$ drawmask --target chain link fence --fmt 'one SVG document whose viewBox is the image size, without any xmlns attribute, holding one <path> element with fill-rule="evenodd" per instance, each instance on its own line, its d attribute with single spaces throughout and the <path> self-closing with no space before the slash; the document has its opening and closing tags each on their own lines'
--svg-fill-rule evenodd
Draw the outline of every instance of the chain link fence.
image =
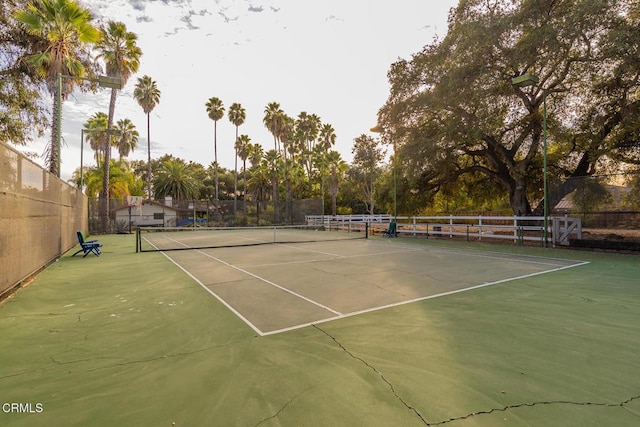
<svg viewBox="0 0 640 427">
<path fill-rule="evenodd" d="M 583 240 L 599 240 L 640 242 L 640 173 L 636 173 L 581 177 L 564 180 L 550 179 L 549 184 L 549 197 L 552 215 L 566 215 L 580 218 L 582 222 L 583 234 Z"/>
<path fill-rule="evenodd" d="M 137 226 L 183 227 L 188 226 L 248 226 L 282 224 L 304 224 L 306 215 L 318 215 L 322 213 L 322 201 L 318 199 L 305 199 L 292 201 L 288 204 L 284 201 L 278 202 L 277 209 L 272 202 L 257 202 L 225 200 L 216 202 L 209 200 L 174 200 L 170 198 L 154 201 L 144 200 L 140 206 L 129 206 L 126 199 L 110 199 L 108 228 L 104 229 L 99 198 L 89 200 L 89 228 L 91 233 L 99 234 L 106 233 L 129 233 Z"/>
</svg>

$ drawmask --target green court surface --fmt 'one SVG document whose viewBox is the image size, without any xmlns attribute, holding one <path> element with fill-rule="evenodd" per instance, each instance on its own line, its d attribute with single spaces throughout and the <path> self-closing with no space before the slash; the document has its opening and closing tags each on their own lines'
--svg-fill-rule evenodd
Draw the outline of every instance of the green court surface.
<svg viewBox="0 0 640 427">
<path fill-rule="evenodd" d="M 640 260 L 639 256 L 430 240 L 386 239 L 171 252 L 134 253 L 134 235 L 98 236 L 104 245 L 102 257 L 64 257 L 41 273 L 34 282 L 0 305 L 0 426 L 282 426 L 640 426 Z"/>
</svg>

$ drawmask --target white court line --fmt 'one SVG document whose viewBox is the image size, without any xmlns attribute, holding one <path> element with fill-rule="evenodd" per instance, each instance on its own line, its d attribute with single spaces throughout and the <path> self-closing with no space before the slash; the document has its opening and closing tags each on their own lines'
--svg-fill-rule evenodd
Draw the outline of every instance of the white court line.
<svg viewBox="0 0 640 427">
<path fill-rule="evenodd" d="M 166 252 L 161 251 L 164 256 L 168 258 L 171 262 L 184 272 L 190 277 L 206 291 L 212 295 L 217 299 L 233 313 L 246 323 L 252 329 L 261 336 L 266 335 L 261 330 L 239 312 L 230 305 L 222 298 L 210 289 L 196 277 L 183 267 L 177 262 L 165 253 Z"/>
<path fill-rule="evenodd" d="M 337 315 L 341 315 L 343 314 L 329 307 L 308 298 L 291 290 L 277 284 L 257 275 L 246 270 L 231 264 L 225 261 L 213 256 L 199 250 L 195 251 L 205 256 L 215 260 L 227 266 L 250 276 L 261 281 L 297 297 L 317 306 L 333 313 Z"/>
<path fill-rule="evenodd" d="M 577 262 L 579 266 L 589 262 L 567 260 L 559 258 L 545 257 L 524 254 L 520 255 L 514 254 L 505 254 L 497 252 L 480 253 L 472 250 L 460 250 L 442 249 L 430 247 L 421 247 L 415 249 L 427 252 L 431 252 L 460 255 L 467 255 L 480 258 L 486 258 L 525 263 L 534 264 L 554 266 L 559 266 L 558 261 L 562 263 L 560 266 L 566 265 L 566 262 Z M 411 245 L 408 243 L 395 243 L 396 245 L 406 247 Z M 544 262 L 541 260 L 557 261 L 556 263 L 548 262 Z"/>
<path fill-rule="evenodd" d="M 212 295 L 233 313 L 237 316 L 243 321 L 260 336 L 264 336 L 264 334 L 261 330 L 234 308 L 223 299 L 210 289 L 196 277 L 187 270 L 181 265 L 163 251 L 158 249 L 153 243 L 147 240 L 148 243 L 156 249 L 158 250 L 168 259 L 181 270 L 187 274 L 191 278 L 206 291 Z M 171 240 L 176 241 L 172 239 L 168 239 Z"/>
<path fill-rule="evenodd" d="M 197 252 L 273 286 L 336 314 L 335 316 L 267 332 L 262 331 L 194 276 L 164 252 L 162 252 L 165 256 L 208 292 L 216 298 L 261 336 L 268 336 L 299 329 L 313 325 L 320 324 L 336 320 L 417 302 L 455 294 L 460 293 L 513 281 L 590 264 L 586 261 L 581 261 L 570 265 L 558 266 L 557 268 L 499 280 L 441 293 L 371 308 L 348 313 L 341 313 L 267 280 L 243 269 L 230 264 L 199 250 L 194 250 Z M 558 265 L 535 261 L 515 260 L 508 258 L 478 254 L 467 251 L 433 250 L 444 253 L 463 254 L 495 259 L 517 261 L 546 265 Z M 434 249 L 424 248 L 412 248 L 402 252 L 420 250 L 429 251 Z M 523 255 L 525 257 L 541 259 L 547 259 L 542 257 Z M 372 254 L 352 255 L 352 257 L 368 256 Z M 561 259 L 554 259 L 558 261 L 565 261 Z"/>
<path fill-rule="evenodd" d="M 472 286 L 465 288 L 427 296 L 371 308 L 343 314 L 332 318 L 321 319 L 316 321 L 271 331 L 264 333 L 264 336 L 277 334 L 303 328 L 308 326 L 320 324 L 340 319 L 390 308 L 404 305 L 412 303 L 460 293 L 504 283 L 512 281 L 536 276 L 585 265 L 590 263 L 585 261 L 574 265 L 564 266 L 558 268 L 500 280 L 496 281 Z"/>
<path fill-rule="evenodd" d="M 343 314 L 329 307 L 308 298 L 291 290 L 277 284 L 257 275 L 237 266 L 231 264 L 223 260 L 206 253 L 201 250 L 194 250 L 194 251 L 225 265 L 270 285 L 306 301 L 310 303 L 326 310 L 337 315 Z M 187 245 L 169 238 L 169 240 L 173 240 L 175 242 L 184 246 L 188 246 Z"/>
</svg>

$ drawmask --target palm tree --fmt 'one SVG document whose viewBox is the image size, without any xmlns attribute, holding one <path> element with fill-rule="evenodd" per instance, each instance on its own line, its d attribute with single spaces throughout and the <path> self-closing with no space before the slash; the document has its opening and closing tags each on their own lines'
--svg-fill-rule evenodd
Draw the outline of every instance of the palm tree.
<svg viewBox="0 0 640 427">
<path fill-rule="evenodd" d="M 126 161 L 122 160 L 115 161 L 111 159 L 109 187 L 109 196 L 115 198 L 123 198 L 128 195 L 140 195 L 142 182 L 136 176 Z M 102 186 L 104 168 L 100 166 L 90 168 L 84 172 L 84 179 L 86 183 L 86 196 L 93 198 L 101 192 Z"/>
<path fill-rule="evenodd" d="M 324 200 L 324 184 L 327 160 L 327 154 L 330 149 L 336 142 L 336 137 L 334 128 L 329 124 L 322 124 L 319 129 L 318 144 L 315 145 L 312 155 L 315 157 L 314 161 L 319 167 L 322 200 Z M 323 213 L 324 211 L 324 203 L 323 205 Z"/>
<path fill-rule="evenodd" d="M 307 170 L 308 182 L 308 191 L 311 191 L 312 183 L 312 154 L 314 145 L 318 135 L 318 130 L 321 124 L 320 119 L 316 114 L 309 114 L 301 111 L 296 122 L 297 138 L 299 145 L 299 150 L 302 154 L 303 158 L 303 162 Z"/>
<path fill-rule="evenodd" d="M 282 128 L 284 112 L 280 108 L 280 104 L 276 102 L 271 102 L 265 107 L 263 122 L 265 126 L 274 137 L 274 149 L 279 152 L 278 142 L 280 134 L 280 129 Z"/>
<path fill-rule="evenodd" d="M 296 121 L 297 120 L 283 113 L 281 121 L 281 126 L 279 130 L 279 139 L 282 144 L 282 151 L 284 158 L 284 177 L 286 193 L 285 210 L 285 221 L 287 222 L 291 219 L 292 205 L 292 201 L 291 162 L 288 158 L 287 154 L 289 153 L 292 161 L 294 157 L 296 146 L 295 147 L 296 133 Z"/>
<path fill-rule="evenodd" d="M 104 59 L 107 76 L 119 78 L 123 87 L 132 74 L 138 71 L 142 51 L 136 44 L 137 38 L 136 34 L 127 31 L 125 23 L 110 21 L 101 28 L 102 40 L 97 44 L 98 58 Z M 105 152 L 103 182 L 102 224 L 103 230 L 107 231 L 108 225 L 109 203 L 108 197 L 110 156 L 110 145 L 107 145 Z M 107 140 L 110 140 L 111 130 L 113 123 L 117 93 L 118 89 L 112 87 L 110 99 L 107 132 Z"/>
<path fill-rule="evenodd" d="M 228 114 L 229 119 L 231 123 L 235 125 L 236 129 L 236 136 L 235 140 L 237 141 L 238 137 L 238 127 L 243 124 L 246 118 L 246 113 L 244 108 L 238 103 L 233 103 L 230 108 Z M 237 162 L 238 154 L 236 149 L 235 156 L 234 189 L 234 216 L 237 212 Z"/>
<path fill-rule="evenodd" d="M 218 170 L 217 147 L 217 121 L 224 117 L 224 107 L 221 100 L 216 97 L 211 97 L 206 104 L 207 113 L 209 118 L 214 121 L 214 162 L 215 184 L 215 209 L 217 214 L 219 211 L 218 207 L 219 197 L 219 181 Z"/>
<path fill-rule="evenodd" d="M 319 134 L 319 144 L 323 151 L 327 151 L 335 145 L 336 139 L 335 131 L 332 125 L 328 124 L 324 124 L 320 127 Z"/>
<path fill-rule="evenodd" d="M 60 75 L 83 77 L 88 73 L 94 72 L 97 68 L 93 63 L 88 45 L 99 42 L 101 38 L 101 32 L 92 25 L 93 18 L 90 12 L 72 0 L 38 0 L 30 3 L 26 9 L 18 10 L 14 16 L 24 27 L 29 34 L 41 39 L 42 49 L 26 58 L 27 63 L 45 80 L 48 91 L 53 97 L 52 131 L 47 160 L 49 171 L 58 176 L 60 175 L 60 155 L 58 143 L 60 110 L 58 99 L 65 100 L 79 82 L 76 78 L 64 79 L 64 84 L 58 85 Z"/>
<path fill-rule="evenodd" d="M 249 160 L 252 166 L 252 167 L 256 167 L 260 164 L 262 160 L 264 155 L 264 151 L 261 145 L 257 144 L 251 144 L 249 151 Z"/>
<path fill-rule="evenodd" d="M 282 135 L 285 113 L 280 108 L 280 104 L 276 102 L 270 102 L 265 109 L 265 115 L 263 119 L 263 122 L 265 126 L 274 137 L 274 149 L 276 152 L 280 152 L 279 142 Z M 276 181 L 273 188 L 273 194 L 274 212 L 276 213 L 275 220 L 277 223 L 279 220 L 279 208 L 278 204 L 279 198 L 279 186 Z"/>
<path fill-rule="evenodd" d="M 107 139 L 106 132 L 108 120 L 107 114 L 103 112 L 97 112 L 87 120 L 87 121 L 84 125 L 85 132 L 90 146 L 95 152 L 96 166 L 100 165 L 103 157 L 101 155 L 104 151 L 107 144 Z"/>
<path fill-rule="evenodd" d="M 197 195 L 200 189 L 200 183 L 191 175 L 189 165 L 182 160 L 173 158 L 164 161 L 159 170 L 157 176 L 154 180 L 154 193 L 156 198 L 162 198 L 166 196 L 171 196 L 177 200 L 185 200 L 194 199 Z"/>
<path fill-rule="evenodd" d="M 248 182 L 249 189 L 252 193 L 256 201 L 257 225 L 260 225 L 260 214 L 261 202 L 267 199 L 270 185 L 271 184 L 269 167 L 265 160 L 251 170 L 252 172 Z"/>
<path fill-rule="evenodd" d="M 147 178 L 147 195 L 150 200 L 152 196 L 151 187 L 152 177 L 150 147 L 150 114 L 151 112 L 159 102 L 161 93 L 155 82 L 150 76 L 146 75 L 137 80 L 133 95 L 135 99 L 141 107 L 147 116 L 147 143 L 148 147 Z"/>
<path fill-rule="evenodd" d="M 115 132 L 117 136 L 114 143 L 118 150 L 120 161 L 123 157 L 127 157 L 136 148 L 139 136 L 139 134 L 135 126 L 131 120 L 127 118 L 118 121 L 116 125 Z"/>
<path fill-rule="evenodd" d="M 279 185 L 278 174 L 278 165 L 281 158 L 279 153 L 275 150 L 270 150 L 265 153 L 265 161 L 267 165 L 271 175 L 271 180 L 273 195 L 275 197 L 277 193 L 276 189 Z M 274 223 L 279 222 L 279 215 L 276 203 L 274 198 Z"/>
<path fill-rule="evenodd" d="M 243 211 L 246 216 L 246 194 L 247 190 L 246 161 L 250 154 L 251 146 L 250 138 L 246 135 L 240 135 L 236 141 L 235 149 L 239 156 L 243 162 L 243 201 Z"/>
</svg>

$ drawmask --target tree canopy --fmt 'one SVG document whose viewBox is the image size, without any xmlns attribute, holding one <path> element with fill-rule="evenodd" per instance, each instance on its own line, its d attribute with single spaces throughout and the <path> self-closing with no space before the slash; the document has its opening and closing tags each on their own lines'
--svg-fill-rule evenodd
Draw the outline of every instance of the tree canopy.
<svg viewBox="0 0 640 427">
<path fill-rule="evenodd" d="M 462 0 L 449 16 L 449 31 L 443 39 L 433 41 L 410 59 L 394 62 L 388 74 L 391 86 L 390 96 L 378 116 L 386 139 L 396 143 L 399 162 L 413 193 L 433 193 L 467 179 L 486 180 L 507 194 L 514 214 L 542 213 L 542 151 L 544 140 L 544 115 L 548 126 L 548 176 L 560 178 L 552 183 L 549 199 L 551 207 L 572 190 L 572 181 L 565 178 L 595 174 L 606 163 L 640 163 L 640 42 L 638 0 Z M 540 82 L 536 86 L 520 87 L 512 86 L 512 79 L 526 73 L 537 76 Z"/>
</svg>

